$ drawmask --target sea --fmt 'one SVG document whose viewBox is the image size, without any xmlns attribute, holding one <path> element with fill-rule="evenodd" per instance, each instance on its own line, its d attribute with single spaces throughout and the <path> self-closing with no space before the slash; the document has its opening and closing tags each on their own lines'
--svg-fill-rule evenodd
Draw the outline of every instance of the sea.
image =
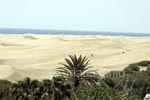
<svg viewBox="0 0 150 100">
<path fill-rule="evenodd" d="M 133 33 L 117 32 L 107 32 L 91 31 L 82 31 L 66 30 L 52 30 L 36 29 L 25 29 L 9 28 L 0 28 L 0 34 L 44 34 L 59 35 L 59 34 L 66 35 L 105 35 L 120 36 L 150 36 L 150 33 Z"/>
</svg>

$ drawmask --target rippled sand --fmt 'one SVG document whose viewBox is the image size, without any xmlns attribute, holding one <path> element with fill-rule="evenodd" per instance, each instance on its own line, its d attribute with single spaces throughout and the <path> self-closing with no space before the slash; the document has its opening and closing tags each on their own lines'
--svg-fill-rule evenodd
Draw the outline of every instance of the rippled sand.
<svg viewBox="0 0 150 100">
<path fill-rule="evenodd" d="M 21 35 L 13 34 L 9 35 L 5 34 L 0 34 L 0 78 L 5 79 L 7 79 L 13 82 L 22 79 L 27 76 L 35 79 L 52 78 L 56 73 L 56 68 L 61 66 L 59 63 L 64 62 L 64 58 L 68 57 L 69 54 L 75 54 L 80 55 L 78 54 L 86 55 L 91 61 L 91 65 L 94 66 L 93 70 L 96 70 L 102 75 L 112 70 L 120 70 L 127 66 L 128 64 L 144 60 L 150 60 L 150 37 L 140 37 L 118 36 L 112 36 L 90 35 L 43 35 L 27 34 Z"/>
</svg>

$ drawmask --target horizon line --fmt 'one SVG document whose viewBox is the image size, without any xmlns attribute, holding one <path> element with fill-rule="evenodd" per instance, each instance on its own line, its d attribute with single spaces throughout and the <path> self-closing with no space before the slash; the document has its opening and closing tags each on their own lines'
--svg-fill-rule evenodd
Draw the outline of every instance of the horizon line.
<svg viewBox="0 0 150 100">
<path fill-rule="evenodd" d="M 88 32 L 97 33 L 117 33 L 130 34 L 137 34 L 138 35 L 139 34 L 150 35 L 150 33 L 146 32 L 147 33 L 143 32 L 144 33 L 140 32 L 122 32 L 108 31 L 97 31 L 89 30 L 91 31 L 87 30 L 67 30 L 63 29 L 65 30 L 61 29 L 43 29 L 29 28 L 0 28 L 1 29 L 10 29 L 15 30 L 13 29 L 22 30 L 33 30 L 46 31 L 64 31 L 68 32 L 66 31 L 70 32 L 68 31 L 73 32 L 86 32 L 90 33 Z"/>
</svg>

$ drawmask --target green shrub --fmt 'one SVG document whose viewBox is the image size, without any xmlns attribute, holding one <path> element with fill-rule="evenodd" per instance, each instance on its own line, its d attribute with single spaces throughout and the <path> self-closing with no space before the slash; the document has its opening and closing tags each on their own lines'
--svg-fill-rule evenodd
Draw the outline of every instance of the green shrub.
<svg viewBox="0 0 150 100">
<path fill-rule="evenodd" d="M 137 65 L 142 66 L 149 66 L 150 65 L 150 61 L 140 61 L 142 62 L 138 62 Z"/>
<path fill-rule="evenodd" d="M 138 63 L 133 63 L 135 64 L 131 64 L 123 70 L 126 72 L 124 73 L 129 74 L 134 74 L 132 73 L 136 72 L 140 71 L 139 65 L 136 64 Z"/>
<path fill-rule="evenodd" d="M 132 69 L 134 71 L 139 71 L 140 70 L 139 65 L 135 64 L 130 64 L 128 67 Z"/>
<path fill-rule="evenodd" d="M 133 74 L 133 70 L 130 68 L 128 67 L 124 69 L 125 73 L 128 74 Z"/>
<path fill-rule="evenodd" d="M 109 86 L 110 87 L 114 87 L 115 85 L 115 81 L 111 78 L 104 78 L 103 80 L 105 84 Z"/>
<path fill-rule="evenodd" d="M 141 97 L 145 96 L 145 93 L 149 93 L 150 91 L 150 67 L 147 67 L 147 70 L 143 71 L 140 71 L 139 66 L 145 66 L 149 65 L 149 61 L 142 61 L 142 62 L 131 64 L 122 71 L 111 71 L 110 73 L 106 74 L 104 78 L 99 82 L 102 84 L 98 84 L 96 88 L 89 85 L 85 86 L 81 85 L 82 86 L 76 87 L 72 86 L 71 81 L 72 80 L 66 80 L 63 76 L 61 77 L 54 77 L 52 80 L 46 79 L 42 81 L 34 80 L 29 79 L 31 78 L 26 78 L 23 80 L 16 83 L 12 83 L 6 80 L 0 80 L 0 100 L 141 100 Z M 90 79 L 90 78 L 85 77 L 85 79 L 91 80 Z M 124 72 L 125 70 L 126 74 L 124 76 Z M 119 76 L 122 75 L 122 77 Z"/>
</svg>

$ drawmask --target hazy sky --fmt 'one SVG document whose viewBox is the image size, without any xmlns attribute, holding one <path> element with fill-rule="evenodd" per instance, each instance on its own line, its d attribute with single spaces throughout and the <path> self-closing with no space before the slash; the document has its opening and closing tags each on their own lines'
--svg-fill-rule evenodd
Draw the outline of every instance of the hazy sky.
<svg viewBox="0 0 150 100">
<path fill-rule="evenodd" d="M 73 30 L 79 30 L 94 31 L 127 32 L 135 32 L 150 33 L 150 0 L 0 0 L 0 28 L 23 28 L 44 29 L 52 29 Z"/>
</svg>

